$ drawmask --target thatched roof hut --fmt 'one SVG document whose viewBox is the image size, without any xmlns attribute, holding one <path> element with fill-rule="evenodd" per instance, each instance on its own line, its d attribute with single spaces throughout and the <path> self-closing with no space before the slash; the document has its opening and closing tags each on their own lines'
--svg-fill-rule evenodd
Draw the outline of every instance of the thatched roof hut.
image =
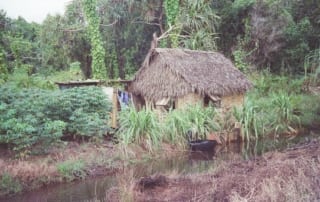
<svg viewBox="0 0 320 202">
<path fill-rule="evenodd" d="M 204 95 L 222 97 L 242 94 L 252 87 L 251 82 L 233 65 L 231 61 L 218 52 L 214 52 L 196 51 L 184 49 L 155 48 L 150 50 L 142 66 L 133 79 L 129 90 L 134 94 L 142 97 L 146 100 L 153 102 L 156 102 L 164 98 L 179 98 L 191 93 L 197 94 L 203 97 Z"/>
</svg>

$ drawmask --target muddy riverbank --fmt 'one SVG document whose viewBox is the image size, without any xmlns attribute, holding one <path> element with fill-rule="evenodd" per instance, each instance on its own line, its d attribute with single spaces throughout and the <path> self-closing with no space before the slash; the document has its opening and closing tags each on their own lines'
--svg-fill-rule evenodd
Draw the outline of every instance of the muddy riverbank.
<svg viewBox="0 0 320 202">
<path fill-rule="evenodd" d="M 272 151 L 266 153 L 259 157 L 249 160 L 243 160 L 239 159 L 232 162 L 220 162 L 220 165 L 214 169 L 202 174 L 180 175 L 169 176 L 160 174 L 137 179 L 128 184 L 121 187 L 110 192 L 107 201 L 121 201 L 125 198 L 134 201 L 239 201 L 320 201 L 320 143 L 319 138 L 305 143 L 296 145 L 281 152 Z M 123 196 L 123 187 L 127 187 L 127 193 Z"/>
<path fill-rule="evenodd" d="M 169 147 L 161 153 L 161 157 L 148 155 L 144 152 L 138 152 L 136 158 L 124 160 L 119 151 L 121 148 L 109 142 L 97 144 L 91 143 L 78 144 L 74 142 L 70 142 L 64 146 L 52 150 L 46 155 L 31 156 L 25 159 L 14 159 L 8 153 L 2 153 L 0 164 L 1 172 L 12 177 L 12 181 L 8 180 L 6 189 L 0 189 L 5 196 L 0 197 L 0 201 L 40 201 L 37 199 L 48 201 L 68 201 L 72 200 L 83 201 L 161 201 L 208 201 L 239 201 L 243 200 L 256 201 L 264 201 L 260 197 L 267 197 L 267 201 L 287 201 L 293 197 L 305 197 L 309 201 L 317 198 L 320 185 L 319 148 L 319 136 L 315 134 L 293 139 L 288 137 L 277 141 L 272 140 L 250 145 L 234 144 L 217 148 L 216 153 L 193 153 L 186 151 L 177 153 Z M 26 193 L 12 197 L 7 196 L 14 194 L 14 186 L 18 186 Z M 25 192 L 42 186 L 42 189 Z"/>
<path fill-rule="evenodd" d="M 87 142 L 88 143 L 66 142 L 65 144 L 61 144 L 53 148 L 45 154 L 36 154 L 22 158 L 16 158 L 14 154 L 10 153 L 4 147 L 1 151 L 0 160 L 0 174 L 1 178 L 0 189 L 0 198 L 4 198 L 9 196 L 54 184 L 76 181 L 80 179 L 91 177 L 111 175 L 115 173 L 120 166 L 121 162 L 122 161 L 114 159 L 119 159 L 119 155 L 117 154 L 113 144 L 111 142 L 107 142 L 98 144 Z"/>
</svg>

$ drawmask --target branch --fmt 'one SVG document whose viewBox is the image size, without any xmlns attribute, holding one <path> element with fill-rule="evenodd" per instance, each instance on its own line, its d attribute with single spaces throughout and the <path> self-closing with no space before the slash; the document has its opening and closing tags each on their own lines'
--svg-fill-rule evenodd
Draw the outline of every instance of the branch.
<svg viewBox="0 0 320 202">
<path fill-rule="evenodd" d="M 80 28 L 70 29 L 62 29 L 63 31 L 68 32 L 76 32 L 81 31 L 85 29 L 84 27 L 78 27 Z M 100 26 L 107 27 L 115 25 L 118 21 L 119 20 L 115 20 L 115 21 L 109 24 L 100 24 Z"/>
<path fill-rule="evenodd" d="M 115 25 L 118 21 L 119 20 L 113 20 L 115 21 L 109 24 L 104 25 L 106 24 L 100 24 L 100 26 L 107 27 Z"/>
<path fill-rule="evenodd" d="M 172 31 L 174 26 L 172 26 L 170 25 L 168 30 L 166 31 L 157 38 L 157 41 L 162 40 L 160 39 L 167 38 L 168 37 L 170 32 Z"/>
<path fill-rule="evenodd" d="M 162 39 L 169 37 L 169 33 L 173 30 L 173 26 L 170 26 L 169 29 L 158 37 L 157 38 L 157 34 L 155 31 L 153 34 L 153 40 L 152 38 L 150 49 L 154 49 L 158 47 L 158 41 L 160 41 Z"/>
<path fill-rule="evenodd" d="M 131 23 L 136 24 L 145 24 L 159 26 L 161 25 L 158 23 L 151 23 L 144 21 L 134 21 Z"/>
<path fill-rule="evenodd" d="M 21 57 L 21 59 L 27 59 L 36 60 L 40 60 L 42 58 L 36 57 Z"/>
<path fill-rule="evenodd" d="M 78 28 L 74 29 L 62 29 L 63 32 L 75 32 L 82 31 L 86 28 Z"/>
</svg>

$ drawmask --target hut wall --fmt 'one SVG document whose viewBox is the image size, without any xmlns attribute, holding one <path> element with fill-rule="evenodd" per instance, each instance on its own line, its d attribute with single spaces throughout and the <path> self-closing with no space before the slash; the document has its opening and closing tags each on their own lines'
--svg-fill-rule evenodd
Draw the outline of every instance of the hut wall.
<svg viewBox="0 0 320 202">
<path fill-rule="evenodd" d="M 242 106 L 244 101 L 244 95 L 242 94 L 238 95 L 234 95 L 225 97 L 222 97 L 221 104 L 221 106 L 222 108 L 227 110 L 230 109 L 235 106 L 238 107 Z"/>
<path fill-rule="evenodd" d="M 199 103 L 203 104 L 203 97 L 202 97 L 198 94 L 193 93 L 189 93 L 182 97 L 177 98 L 176 101 L 176 108 L 179 109 L 180 109 L 189 105 L 193 105 Z"/>
</svg>

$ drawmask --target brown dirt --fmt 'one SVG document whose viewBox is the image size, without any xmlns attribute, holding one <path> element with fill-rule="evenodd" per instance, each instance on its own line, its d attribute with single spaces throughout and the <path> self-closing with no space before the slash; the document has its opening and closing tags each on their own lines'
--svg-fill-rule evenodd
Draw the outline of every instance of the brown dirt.
<svg viewBox="0 0 320 202">
<path fill-rule="evenodd" d="M 124 195 L 121 191 L 121 187 L 117 190 L 119 194 L 111 193 L 112 198 L 111 201 L 122 201 L 122 198 L 127 198 L 131 195 L 133 201 L 148 201 L 152 202 L 163 201 L 320 201 L 320 140 L 314 140 L 312 141 L 281 152 L 269 152 L 258 158 L 251 160 L 239 160 L 229 163 L 223 163 L 216 169 L 203 174 L 197 174 L 185 176 L 168 176 L 158 175 L 140 179 L 132 182 L 134 184 L 128 184 L 127 187 L 131 187 L 131 192 Z"/>
</svg>

